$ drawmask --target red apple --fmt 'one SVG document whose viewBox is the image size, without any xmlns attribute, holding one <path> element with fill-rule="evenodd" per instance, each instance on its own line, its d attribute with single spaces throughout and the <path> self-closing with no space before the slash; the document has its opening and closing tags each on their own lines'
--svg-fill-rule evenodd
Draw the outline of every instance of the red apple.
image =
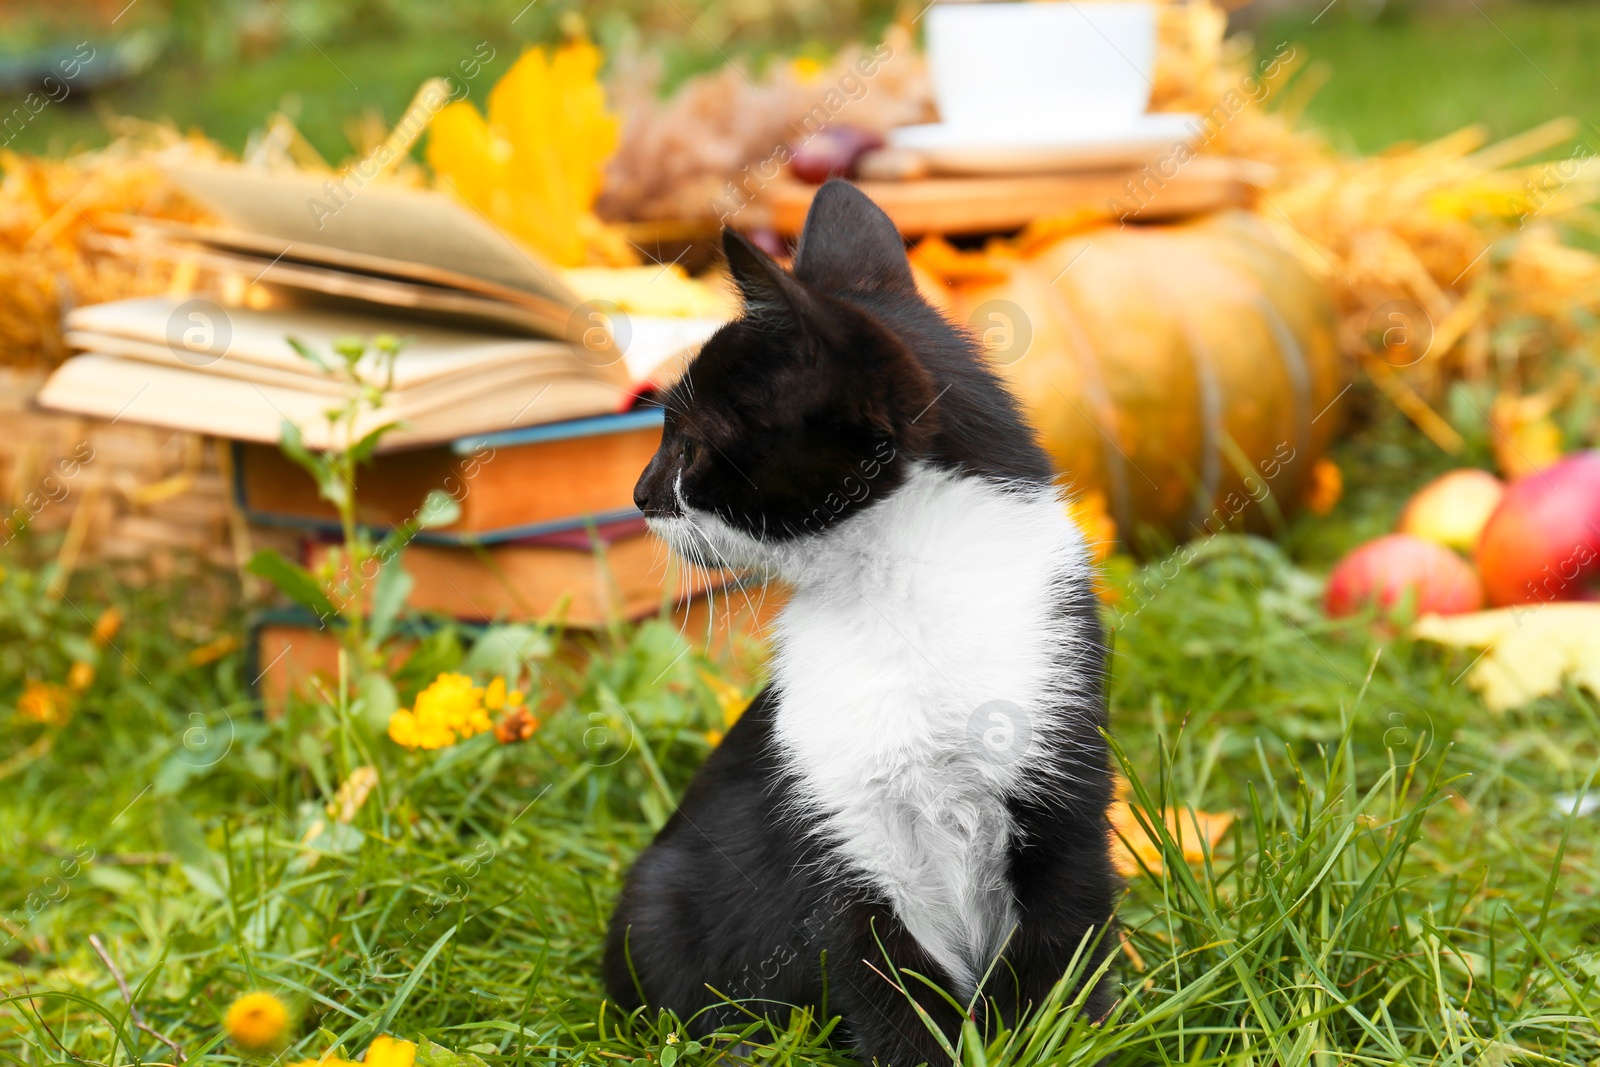
<svg viewBox="0 0 1600 1067">
<path fill-rule="evenodd" d="M 1377 606 L 1383 613 L 1396 606 L 1409 591 L 1415 614 L 1454 614 L 1474 611 L 1482 606 L 1482 594 L 1478 578 L 1469 564 L 1451 550 L 1435 542 L 1404 533 L 1386 535 L 1357 547 L 1340 561 L 1329 576 L 1325 594 L 1325 609 L 1331 617 L 1344 617 Z"/>
<path fill-rule="evenodd" d="M 1398 532 L 1411 534 L 1469 553 L 1473 550 L 1490 515 L 1499 503 L 1506 489 L 1505 483 L 1488 472 L 1476 469 L 1459 469 L 1447 473 L 1429 482 L 1413 495 L 1402 512 L 1397 527 Z"/>
<path fill-rule="evenodd" d="M 1477 560 L 1489 601 L 1496 606 L 1552 601 L 1600 599 L 1600 450 L 1577 453 L 1547 468 L 1514 481 L 1487 522 L 1477 549 Z"/>
</svg>

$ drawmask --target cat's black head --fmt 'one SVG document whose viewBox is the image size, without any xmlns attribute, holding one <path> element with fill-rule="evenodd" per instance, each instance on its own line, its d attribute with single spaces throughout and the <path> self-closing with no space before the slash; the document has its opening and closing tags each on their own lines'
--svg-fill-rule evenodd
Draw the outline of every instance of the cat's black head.
<svg viewBox="0 0 1600 1067">
<path fill-rule="evenodd" d="M 719 551 L 737 565 L 756 563 L 760 547 L 823 534 L 841 520 L 895 491 L 914 462 L 934 463 L 1005 481 L 1049 481 L 1050 469 L 1009 395 L 990 371 L 971 337 L 942 318 L 918 294 L 900 236 L 886 215 L 852 184 L 834 179 L 820 188 L 810 208 L 791 275 L 736 232 L 723 235 L 729 268 L 744 300 L 743 314 L 709 339 L 682 379 L 664 394 L 665 427 L 661 446 L 635 486 L 635 503 L 676 548 L 685 545 L 681 524 L 726 526 Z M 728 542 L 749 541 L 745 552 Z"/>
</svg>

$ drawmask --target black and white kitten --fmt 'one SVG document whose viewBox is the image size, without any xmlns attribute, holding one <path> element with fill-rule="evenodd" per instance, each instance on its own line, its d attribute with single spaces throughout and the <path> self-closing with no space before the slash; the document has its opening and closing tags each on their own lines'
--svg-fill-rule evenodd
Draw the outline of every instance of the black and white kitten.
<svg viewBox="0 0 1600 1067">
<path fill-rule="evenodd" d="M 772 679 L 696 775 L 677 811 L 631 870 L 610 928 L 603 965 L 607 987 L 618 1004 L 673 1009 L 697 1032 L 738 1024 L 774 1009 L 827 1002 L 859 1055 L 899 1067 L 949 1059 L 907 998 L 914 998 L 953 1044 L 964 1016 L 905 970 L 924 975 L 965 1005 L 982 988 L 975 1014 L 997 1009 L 1006 1020 L 1040 1003 L 1081 947 L 1093 966 L 1107 952 L 1118 883 L 1110 861 L 1106 811 L 1113 792 L 1103 737 L 1105 651 L 1085 548 L 1030 427 L 973 342 L 918 296 L 901 240 L 889 219 L 851 184 L 833 180 L 815 195 L 791 274 L 731 231 L 723 242 L 745 312 L 713 336 L 665 400 L 665 437 L 634 491 L 651 528 L 690 561 L 775 573 L 794 589 L 775 626 Z M 1095 1017 L 1108 1007 L 1108 992 L 1096 988 L 1087 1005 Z"/>
</svg>

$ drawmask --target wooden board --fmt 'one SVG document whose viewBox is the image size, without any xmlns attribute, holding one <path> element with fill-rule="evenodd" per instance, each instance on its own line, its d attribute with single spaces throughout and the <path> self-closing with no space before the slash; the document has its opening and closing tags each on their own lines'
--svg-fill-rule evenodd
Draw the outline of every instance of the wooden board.
<svg viewBox="0 0 1600 1067">
<path fill-rule="evenodd" d="M 1152 166 L 1070 174 L 949 178 L 933 177 L 904 181 L 863 181 L 856 184 L 890 216 L 903 235 L 982 233 L 1017 229 L 1032 221 L 1085 208 L 1102 210 L 1113 216 L 1149 222 L 1251 205 L 1256 189 L 1271 179 L 1272 168 L 1256 162 L 1199 156 L 1178 168 L 1172 177 L 1162 177 Z M 817 186 L 785 179 L 770 183 L 763 191 L 763 201 L 773 229 L 786 236 L 798 235 Z"/>
</svg>

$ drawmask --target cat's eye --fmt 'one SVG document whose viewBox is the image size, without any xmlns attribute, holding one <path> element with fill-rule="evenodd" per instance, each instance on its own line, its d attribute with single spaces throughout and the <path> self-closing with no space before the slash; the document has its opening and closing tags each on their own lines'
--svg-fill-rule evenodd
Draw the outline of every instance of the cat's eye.
<svg viewBox="0 0 1600 1067">
<path fill-rule="evenodd" d="M 699 456 L 700 451 L 698 443 L 691 439 L 683 438 L 680 448 L 683 468 L 686 469 L 693 466 Z"/>
</svg>

